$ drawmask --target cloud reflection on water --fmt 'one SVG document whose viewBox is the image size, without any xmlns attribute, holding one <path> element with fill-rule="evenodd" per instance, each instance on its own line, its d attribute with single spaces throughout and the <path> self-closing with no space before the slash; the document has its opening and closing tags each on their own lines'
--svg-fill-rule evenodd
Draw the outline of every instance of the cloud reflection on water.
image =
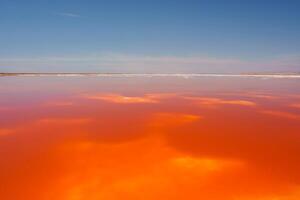
<svg viewBox="0 0 300 200">
<path fill-rule="evenodd" d="M 129 93 L 123 92 L 108 93 L 90 92 L 78 96 L 78 91 L 74 90 L 70 96 L 60 97 L 53 96 L 45 98 L 45 102 L 28 104 L 20 100 L 18 110 L 7 114 L 7 122 L 0 122 L 4 126 L 0 130 L 0 199 L 31 200 L 56 200 L 141 199 L 203 199 L 226 200 L 294 200 L 300 197 L 300 177 L 299 173 L 300 161 L 300 127 L 297 113 L 291 114 L 289 110 L 291 102 L 296 100 L 291 98 L 286 101 L 280 101 L 276 98 L 263 98 L 271 95 L 260 92 L 259 99 L 256 93 L 252 99 L 249 93 L 246 99 L 235 95 L 223 97 L 217 92 L 211 94 L 198 92 L 187 93 L 179 89 L 170 93 L 162 92 Z M 20 119 L 29 105 L 32 113 L 25 113 L 26 121 Z M 73 102 L 71 105 L 57 102 Z M 275 91 L 271 96 L 278 97 Z M 216 109 L 209 109 L 212 105 Z"/>
</svg>

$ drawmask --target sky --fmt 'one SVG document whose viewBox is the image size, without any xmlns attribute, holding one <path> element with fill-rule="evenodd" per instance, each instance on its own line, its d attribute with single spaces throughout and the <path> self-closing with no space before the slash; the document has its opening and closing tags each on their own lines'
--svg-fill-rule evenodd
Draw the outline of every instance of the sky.
<svg viewBox="0 0 300 200">
<path fill-rule="evenodd" d="M 166 0 L 162 1 L 154 0 L 74 0 L 0 0 L 0 72 L 95 72 L 150 73 L 223 73 L 258 72 L 300 72 L 300 0 L 251 0 L 246 1 L 230 0 Z"/>
</svg>

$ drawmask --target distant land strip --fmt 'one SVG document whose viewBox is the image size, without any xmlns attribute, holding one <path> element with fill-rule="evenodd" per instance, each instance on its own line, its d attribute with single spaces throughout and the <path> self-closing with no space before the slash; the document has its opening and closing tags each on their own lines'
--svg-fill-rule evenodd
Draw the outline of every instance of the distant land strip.
<svg viewBox="0 0 300 200">
<path fill-rule="evenodd" d="M 300 78 L 300 73 L 249 73 L 233 74 L 211 73 L 0 73 L 0 77 L 16 76 L 27 77 L 40 77 L 47 76 L 52 77 L 50 76 L 59 77 L 80 77 L 84 76 L 99 77 L 181 77 L 185 78 L 198 77 L 246 77 L 269 78 Z"/>
</svg>

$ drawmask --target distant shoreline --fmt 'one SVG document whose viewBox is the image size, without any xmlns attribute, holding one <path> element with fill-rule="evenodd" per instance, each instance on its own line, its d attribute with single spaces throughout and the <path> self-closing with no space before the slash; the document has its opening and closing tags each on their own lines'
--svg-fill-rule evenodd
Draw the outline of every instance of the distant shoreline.
<svg viewBox="0 0 300 200">
<path fill-rule="evenodd" d="M 63 77 L 75 77 L 80 76 L 101 77 L 182 77 L 186 78 L 193 77 L 244 77 L 277 78 L 300 78 L 300 73 L 243 73 L 239 74 L 205 73 L 72 73 L 65 72 L 61 73 L 0 73 L 0 77 L 16 76 L 27 77 L 38 77 L 47 76 L 51 77 L 53 76 L 58 77 L 62 76 Z"/>
</svg>

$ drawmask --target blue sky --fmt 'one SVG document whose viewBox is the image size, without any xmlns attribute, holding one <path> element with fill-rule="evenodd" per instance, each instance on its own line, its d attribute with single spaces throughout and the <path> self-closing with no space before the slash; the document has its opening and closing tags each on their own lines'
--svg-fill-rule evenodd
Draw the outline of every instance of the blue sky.
<svg viewBox="0 0 300 200">
<path fill-rule="evenodd" d="M 187 0 L 59 0 L 0 0 L 0 71 L 61 71 L 134 72 L 181 72 L 185 73 L 204 72 L 223 72 L 292 71 L 300 71 L 300 0 L 294 0 Z"/>
</svg>

